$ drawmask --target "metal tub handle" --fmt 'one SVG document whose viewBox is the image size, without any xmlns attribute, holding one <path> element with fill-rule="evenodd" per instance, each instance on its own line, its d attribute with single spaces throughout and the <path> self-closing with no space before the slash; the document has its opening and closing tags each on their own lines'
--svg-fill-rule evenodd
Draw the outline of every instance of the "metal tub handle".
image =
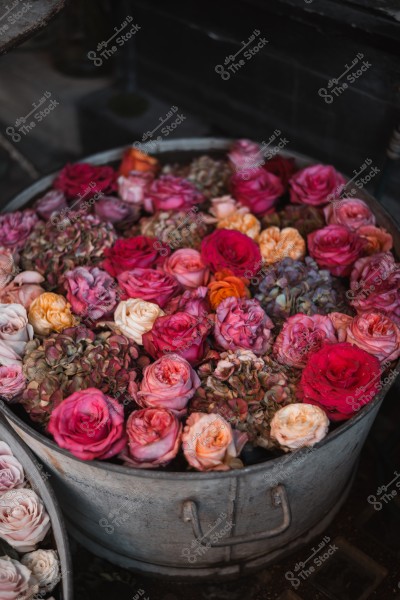
<svg viewBox="0 0 400 600">
<path fill-rule="evenodd" d="M 190 499 L 183 502 L 183 520 L 187 523 L 191 522 L 194 536 L 201 545 L 214 548 L 222 547 L 254 542 L 277 536 L 287 530 L 291 522 L 291 515 L 286 491 L 284 486 L 280 484 L 271 489 L 272 503 L 275 507 L 282 506 L 282 523 L 276 528 L 248 535 L 242 535 L 228 538 L 221 541 L 213 541 L 203 533 L 202 527 L 200 522 L 196 503 Z"/>
</svg>

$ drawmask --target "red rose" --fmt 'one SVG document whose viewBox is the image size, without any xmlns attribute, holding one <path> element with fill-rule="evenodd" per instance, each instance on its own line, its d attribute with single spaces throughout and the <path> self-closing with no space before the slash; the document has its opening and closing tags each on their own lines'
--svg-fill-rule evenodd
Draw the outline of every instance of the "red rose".
<svg viewBox="0 0 400 600">
<path fill-rule="evenodd" d="M 279 198 L 284 192 L 284 188 L 279 178 L 272 173 L 262 168 L 257 168 L 246 171 L 246 180 L 243 173 L 237 173 L 232 176 L 231 180 L 232 194 L 236 200 L 243 205 L 248 207 L 253 214 L 257 216 L 262 216 L 271 211 Z"/>
<path fill-rule="evenodd" d="M 121 300 L 126 300 L 129 298 L 139 298 L 148 302 L 156 303 L 162 308 L 174 297 L 181 291 L 181 287 L 178 281 L 172 276 L 162 271 L 148 268 L 137 268 L 130 271 L 126 271 L 121 273 L 117 276 L 118 282 L 123 292 L 121 296 Z"/>
<path fill-rule="evenodd" d="M 258 245 L 248 236 L 236 230 L 217 229 L 211 234 L 207 236 L 202 240 L 201 249 L 201 255 L 204 263 L 209 266 L 214 273 L 225 269 L 230 269 L 234 275 L 239 276 L 251 277 L 257 273 L 262 263 L 261 253 Z"/>
<path fill-rule="evenodd" d="M 277 176 L 280 180 L 286 191 L 290 179 L 296 170 L 295 162 L 294 158 L 286 158 L 279 154 L 278 154 L 265 162 L 264 167 L 265 170 Z"/>
<path fill-rule="evenodd" d="M 310 233 L 307 238 L 309 254 L 317 263 L 322 268 L 328 269 L 333 276 L 349 276 L 353 265 L 362 255 L 365 247 L 365 241 L 346 227 L 341 225 L 328 225 L 328 226 Z"/>
<path fill-rule="evenodd" d="M 116 173 L 112 167 L 106 166 L 98 166 L 85 163 L 79 163 L 75 164 L 67 164 L 61 171 L 53 183 L 53 188 L 63 191 L 68 199 L 72 200 L 80 195 L 86 200 L 99 193 L 108 194 L 116 190 Z"/>
<path fill-rule="evenodd" d="M 333 166 L 318 164 L 304 168 L 293 175 L 289 182 L 290 188 L 290 198 L 291 202 L 301 204 L 303 203 L 315 206 L 320 206 L 328 203 L 329 201 L 339 197 L 345 183 L 345 180 L 341 174 L 335 170 Z"/>
<path fill-rule="evenodd" d="M 181 356 L 187 360 L 190 364 L 197 364 L 203 357 L 207 348 L 206 339 L 212 325 L 210 318 L 205 315 L 196 316 L 182 312 L 178 312 L 171 315 L 162 316 L 156 319 L 151 330 L 144 334 L 142 338 L 144 348 L 152 357 L 156 359 L 160 358 L 163 354 L 172 352 Z"/>
<path fill-rule="evenodd" d="M 129 271 L 138 267 L 145 268 L 154 267 L 164 261 L 164 258 L 159 251 L 160 246 L 165 254 L 170 254 L 170 249 L 167 245 L 145 236 L 139 236 L 126 239 L 122 238 L 118 239 L 112 248 L 105 249 L 104 254 L 106 258 L 103 262 L 103 267 L 108 273 L 114 277 L 125 271 Z"/>
<path fill-rule="evenodd" d="M 378 391 L 381 375 L 379 360 L 365 351 L 348 343 L 327 344 L 320 350 L 311 356 L 302 374 L 299 391 L 304 402 L 320 406 L 332 421 L 347 420 L 364 405 L 371 401 Z"/>
<path fill-rule="evenodd" d="M 144 203 L 145 209 L 149 212 L 153 212 L 169 210 L 185 210 L 204 202 L 204 197 L 192 183 L 180 177 L 176 177 L 171 175 L 163 175 L 152 183 L 145 199 Z"/>
</svg>

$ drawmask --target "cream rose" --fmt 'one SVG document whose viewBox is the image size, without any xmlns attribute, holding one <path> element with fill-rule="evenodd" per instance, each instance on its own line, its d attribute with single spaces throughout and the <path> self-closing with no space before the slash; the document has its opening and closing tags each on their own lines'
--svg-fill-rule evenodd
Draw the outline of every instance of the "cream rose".
<svg viewBox="0 0 400 600">
<path fill-rule="evenodd" d="M 287 451 L 296 449 L 307 446 L 312 446 L 324 438 L 328 432 L 329 424 L 329 420 L 325 412 L 317 406 L 304 403 L 295 403 L 285 406 L 277 411 L 271 421 L 271 438 L 277 441 L 283 450 Z"/>
<path fill-rule="evenodd" d="M 38 586 L 34 577 L 29 569 L 19 562 L 6 556 L 0 557 L 0 596 L 1 600 L 31 600 L 38 591 Z"/>
<path fill-rule="evenodd" d="M 144 301 L 139 298 L 133 298 L 125 301 L 121 301 L 117 307 L 114 314 L 114 321 L 119 330 L 128 337 L 134 340 L 137 344 L 142 345 L 142 338 L 143 334 L 151 330 L 154 322 L 157 318 L 165 314 L 158 305 L 153 303 Z"/>
<path fill-rule="evenodd" d="M 53 550 L 42 550 L 40 549 L 24 555 L 21 560 L 21 563 L 28 568 L 36 579 L 38 583 L 40 593 L 48 593 L 52 591 L 61 579 L 60 565 L 57 552 Z"/>
<path fill-rule="evenodd" d="M 25 484 L 25 477 L 23 468 L 18 459 L 14 457 L 10 448 L 4 441 L 0 441 L 0 494 L 16 488 L 22 488 Z"/>
<path fill-rule="evenodd" d="M 0 339 L 2 340 L 20 356 L 22 357 L 25 351 L 25 346 L 28 341 L 33 339 L 33 326 L 28 322 L 28 318 L 26 310 L 21 304 L 0 304 Z"/>
<path fill-rule="evenodd" d="M 49 517 L 44 506 L 43 502 L 36 493 L 32 489 L 21 488 L 23 489 L 11 490 L 0 496 L 0 538 L 3 538 L 20 553 L 29 552 L 33 551 L 38 543 L 44 539 L 51 526 Z"/>
<path fill-rule="evenodd" d="M 38 297 L 31 303 L 29 311 L 29 321 L 33 326 L 35 333 L 41 335 L 47 335 L 53 331 L 60 332 L 67 328 L 75 325 L 76 321 L 70 310 L 71 306 L 63 296 L 49 292 L 45 292 Z"/>
</svg>

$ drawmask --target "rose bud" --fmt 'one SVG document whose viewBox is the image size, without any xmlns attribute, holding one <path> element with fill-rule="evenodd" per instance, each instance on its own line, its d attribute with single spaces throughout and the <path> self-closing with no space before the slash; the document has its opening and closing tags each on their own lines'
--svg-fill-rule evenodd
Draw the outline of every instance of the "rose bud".
<svg viewBox="0 0 400 600">
<path fill-rule="evenodd" d="M 323 210 L 327 225 L 333 224 L 342 225 L 353 231 L 358 230 L 360 226 L 371 225 L 375 225 L 375 218 L 368 206 L 363 200 L 354 198 L 355 199 L 338 200 L 327 205 Z"/>
<path fill-rule="evenodd" d="M 321 268 L 329 270 L 332 275 L 339 277 L 344 277 L 350 275 L 354 263 L 362 256 L 365 246 L 364 240 L 355 233 L 341 225 L 329 225 L 324 228 L 315 231 L 309 234 L 307 239 L 309 254 L 317 263 Z"/>
<path fill-rule="evenodd" d="M 65 273 L 65 280 L 64 285 L 66 289 L 66 295 L 72 310 L 77 315 L 95 320 L 95 321 L 111 314 L 116 306 L 117 300 L 117 289 L 114 280 L 107 272 L 95 267 L 78 267 Z"/>
<path fill-rule="evenodd" d="M 43 540 L 51 527 L 50 520 L 42 501 L 33 489 L 22 488 L 17 490 L 11 490 L 7 492 L 0 497 L 0 536 L 4 539 L 14 548 L 20 553 L 29 552 L 35 550 L 37 544 Z"/>
<path fill-rule="evenodd" d="M 335 170 L 333 166 L 328 165 L 316 164 L 300 170 L 293 175 L 289 181 L 291 202 L 301 204 L 303 203 L 315 206 L 321 206 L 338 197 L 340 194 L 345 184 L 345 179 L 340 173 Z"/>
<path fill-rule="evenodd" d="M 277 202 L 284 192 L 284 187 L 278 177 L 262 168 L 249 169 L 246 173 L 246 178 L 244 178 L 243 173 L 237 173 L 231 178 L 232 194 L 236 200 L 243 205 L 248 207 L 251 213 L 258 217 L 266 214 L 272 210 Z"/>
<path fill-rule="evenodd" d="M 186 413 L 185 409 L 188 402 L 193 396 L 196 390 L 201 384 L 200 380 L 196 373 L 187 361 L 179 355 L 171 353 L 160 358 L 156 361 L 145 368 L 137 397 L 137 402 L 144 407 L 165 408 L 178 415 L 182 415 Z"/>
<path fill-rule="evenodd" d="M 354 317 L 347 326 L 347 337 L 346 341 L 359 347 L 375 357 L 381 362 L 387 360 L 392 361 L 396 359 L 400 356 L 400 329 L 389 317 L 379 312 L 374 311 L 372 312 L 362 313 Z"/>
<path fill-rule="evenodd" d="M 111 458 L 121 452 L 126 443 L 124 431 L 124 409 L 116 400 L 104 394 L 96 388 L 89 388 L 82 391 L 77 391 L 66 398 L 51 413 L 48 430 L 60 447 L 68 450 L 75 456 L 83 460 L 92 460 L 96 458 L 104 460 Z"/>
<path fill-rule="evenodd" d="M 20 356 L 23 356 L 27 342 L 33 339 L 33 328 L 31 324 L 29 324 L 26 310 L 21 304 L 0 304 L 0 340 L 2 340 Z"/>
<path fill-rule="evenodd" d="M 209 277 L 209 269 L 203 262 L 200 254 L 197 250 L 189 248 L 185 248 L 177 250 L 169 257 L 165 261 L 162 266 L 162 270 L 170 275 L 175 277 L 180 284 L 187 289 L 196 288 L 207 284 Z"/>
<path fill-rule="evenodd" d="M 54 589 L 61 579 L 60 565 L 57 552 L 53 550 L 48 550 L 40 549 L 24 555 L 21 560 L 21 563 L 29 569 L 37 580 L 40 594 L 46 594 L 50 592 Z"/>
<path fill-rule="evenodd" d="M 125 461 L 124 465 L 139 468 L 155 468 L 166 465 L 177 455 L 180 445 L 181 440 L 182 426 L 176 416 L 169 410 L 158 408 L 145 408 L 145 409 L 132 412 L 128 419 L 126 426 L 126 430 L 128 437 L 128 451 L 119 457 Z"/>
<path fill-rule="evenodd" d="M 10 448 L 4 441 L 0 441 L 0 494 L 9 490 L 24 487 L 25 483 L 25 478 L 24 471 L 22 466 L 16 457 L 14 457 Z"/>
<path fill-rule="evenodd" d="M 32 302 L 29 311 L 28 318 L 36 334 L 41 335 L 47 335 L 53 331 L 59 332 L 76 324 L 76 320 L 70 311 L 71 306 L 63 296 L 49 292 L 45 292 Z"/>
<path fill-rule="evenodd" d="M 38 590 L 37 582 L 30 570 L 18 561 L 6 556 L 0 557 L 0 598 L 3 600 L 30 600 L 34 597 Z"/>
<path fill-rule="evenodd" d="M 66 199 L 64 193 L 60 190 L 49 190 L 45 195 L 40 198 L 35 202 L 34 207 L 38 215 L 43 219 L 47 221 L 51 216 L 55 212 L 60 212 L 62 209 L 67 208 L 67 204 Z"/>
<path fill-rule="evenodd" d="M 182 437 L 182 447 L 186 459 L 191 466 L 200 471 L 224 471 L 244 466 L 238 457 L 248 439 L 247 434 L 232 429 L 231 425 L 222 417 L 217 414 L 192 413 L 187 420 Z"/>
<path fill-rule="evenodd" d="M 139 345 L 143 344 L 142 338 L 144 334 L 152 329 L 154 323 L 157 318 L 165 314 L 158 305 L 154 303 L 144 301 L 139 298 L 132 298 L 125 301 L 121 301 L 116 308 L 114 315 L 114 321 L 116 326 L 123 334 L 132 339 Z"/>
<path fill-rule="evenodd" d="M 292 450 L 296 450 L 303 447 L 310 447 L 314 445 L 325 437 L 328 431 L 329 425 L 329 420 L 324 411 L 317 406 L 303 403 L 295 403 L 280 408 L 274 415 L 271 421 L 271 438 L 277 442 L 283 450 L 287 451 Z"/>
</svg>

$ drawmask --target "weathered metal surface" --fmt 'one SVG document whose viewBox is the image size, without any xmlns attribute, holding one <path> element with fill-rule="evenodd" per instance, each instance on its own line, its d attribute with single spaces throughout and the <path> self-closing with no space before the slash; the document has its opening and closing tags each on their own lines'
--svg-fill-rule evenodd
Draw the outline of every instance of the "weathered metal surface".
<svg viewBox="0 0 400 600">
<path fill-rule="evenodd" d="M 51 520 L 52 530 L 60 561 L 62 573 L 61 590 L 60 600 L 72 600 L 73 596 L 72 567 L 70 558 L 68 538 L 66 532 L 60 508 L 55 495 L 50 485 L 45 476 L 47 473 L 39 468 L 41 466 L 26 446 L 18 437 L 10 426 L 2 416 L 0 416 L 0 440 L 6 442 L 10 447 L 14 455 L 22 465 L 24 469 L 26 477 L 43 501 Z"/>
<path fill-rule="evenodd" d="M 92 551 L 122 566 L 150 573 L 173 577 L 193 578 L 231 576 L 261 567 L 282 557 L 322 533 L 344 501 L 364 442 L 384 396 L 393 382 L 389 382 L 372 402 L 349 421 L 342 424 L 311 450 L 306 449 L 236 471 L 221 473 L 179 473 L 132 469 L 109 463 L 80 461 L 23 422 L 7 407 L 3 407 L 7 419 L 53 474 L 52 482 L 60 500 L 70 532 Z M 194 139 L 157 142 L 157 150 L 161 158 L 174 160 L 205 152 L 220 152 L 226 150 L 231 140 L 217 139 Z M 396 251 L 400 254 L 400 237 L 392 220 L 374 198 L 361 191 L 359 195 L 369 203 L 377 216 L 378 223 L 391 232 L 395 241 Z M 34 184 L 7 205 L 6 210 L 16 210 L 44 191 L 54 179 L 52 175 Z M 87 161 L 97 164 L 115 161 L 121 157 L 123 148 L 88 157 Z M 197 557 L 192 545 L 194 539 L 205 534 L 198 544 L 202 549 Z M 301 166 L 312 163 L 309 158 L 294 155 Z M 228 526 L 225 535 L 216 539 L 209 534 L 220 530 Z"/>
</svg>

